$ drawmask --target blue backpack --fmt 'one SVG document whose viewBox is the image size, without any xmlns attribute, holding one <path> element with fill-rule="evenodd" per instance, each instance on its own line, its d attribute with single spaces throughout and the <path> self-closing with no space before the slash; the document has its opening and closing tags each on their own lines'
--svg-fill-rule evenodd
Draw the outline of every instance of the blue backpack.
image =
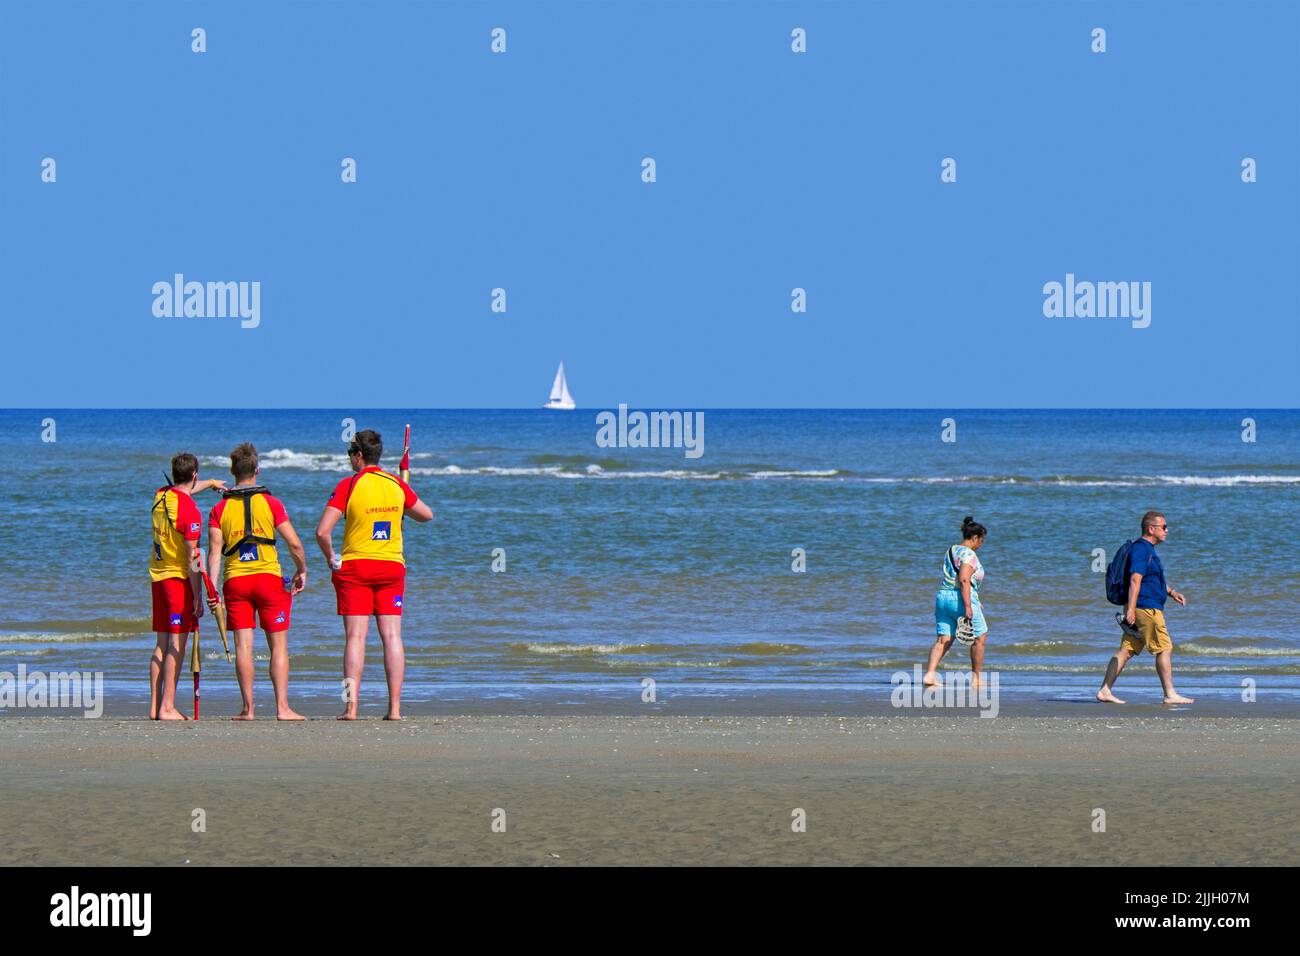
<svg viewBox="0 0 1300 956">
<path fill-rule="evenodd" d="M 1107 567 L 1105 578 L 1107 600 L 1114 605 L 1123 606 L 1127 605 L 1130 576 L 1128 572 L 1129 558 L 1134 541 L 1130 540 L 1121 545 L 1116 551 Z"/>
</svg>

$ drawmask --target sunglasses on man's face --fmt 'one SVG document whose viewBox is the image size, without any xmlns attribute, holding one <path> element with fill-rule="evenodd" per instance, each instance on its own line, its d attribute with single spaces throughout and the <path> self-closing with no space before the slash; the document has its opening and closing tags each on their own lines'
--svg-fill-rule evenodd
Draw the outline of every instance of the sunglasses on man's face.
<svg viewBox="0 0 1300 956">
<path fill-rule="evenodd" d="M 1156 527 L 1158 530 L 1162 530 L 1169 531 L 1170 527 L 1166 524 L 1161 525 Z"/>
</svg>

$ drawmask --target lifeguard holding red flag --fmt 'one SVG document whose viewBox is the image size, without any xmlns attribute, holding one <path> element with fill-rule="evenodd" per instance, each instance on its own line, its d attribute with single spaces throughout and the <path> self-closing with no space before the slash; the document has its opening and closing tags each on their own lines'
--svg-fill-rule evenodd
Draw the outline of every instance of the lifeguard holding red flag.
<svg viewBox="0 0 1300 956">
<path fill-rule="evenodd" d="M 383 448 L 381 434 L 369 429 L 358 432 L 347 450 L 353 475 L 340 481 L 329 498 L 316 531 L 317 543 L 332 568 L 338 614 L 344 618 L 345 640 L 344 668 L 345 709 L 338 719 L 356 720 L 370 616 L 375 616 L 382 645 L 390 703 L 385 719 L 401 720 L 400 698 L 404 674 L 404 653 L 401 632 L 405 577 L 402 525 L 405 516 L 422 523 L 433 519 L 433 513 L 404 480 L 379 468 Z M 345 520 L 342 556 L 336 558 L 331 535 L 340 518 Z"/>
</svg>

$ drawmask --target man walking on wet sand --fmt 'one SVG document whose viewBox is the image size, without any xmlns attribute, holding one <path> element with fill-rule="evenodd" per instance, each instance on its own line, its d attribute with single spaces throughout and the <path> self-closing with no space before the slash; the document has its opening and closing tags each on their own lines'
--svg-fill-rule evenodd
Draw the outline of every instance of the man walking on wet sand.
<svg viewBox="0 0 1300 956">
<path fill-rule="evenodd" d="M 1165 541 L 1170 530 L 1164 515 L 1157 511 L 1149 511 L 1142 517 L 1142 536 L 1130 544 L 1126 572 L 1128 580 L 1126 610 L 1117 617 L 1124 635 L 1119 651 L 1110 659 L 1102 686 L 1096 696 L 1099 701 L 1118 704 L 1125 703 L 1113 694 L 1112 687 L 1128 660 L 1141 654 L 1145 648 L 1155 656 L 1155 666 L 1163 688 L 1165 704 L 1192 704 L 1193 699 L 1178 694 L 1174 688 L 1172 676 L 1172 642 L 1165 624 L 1163 609 L 1168 596 L 1181 605 L 1187 604 L 1184 594 L 1166 586 L 1162 564 L 1156 552 L 1156 546 Z"/>
</svg>

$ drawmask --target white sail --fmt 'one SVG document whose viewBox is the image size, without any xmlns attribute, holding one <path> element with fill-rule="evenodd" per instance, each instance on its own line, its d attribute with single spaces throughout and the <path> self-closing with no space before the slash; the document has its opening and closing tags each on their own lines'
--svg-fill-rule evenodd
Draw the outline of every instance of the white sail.
<svg viewBox="0 0 1300 956">
<path fill-rule="evenodd" d="M 563 363 L 561 361 L 550 394 L 550 399 L 544 408 L 560 410 L 572 410 L 576 407 L 574 401 L 568 389 Z"/>
</svg>

